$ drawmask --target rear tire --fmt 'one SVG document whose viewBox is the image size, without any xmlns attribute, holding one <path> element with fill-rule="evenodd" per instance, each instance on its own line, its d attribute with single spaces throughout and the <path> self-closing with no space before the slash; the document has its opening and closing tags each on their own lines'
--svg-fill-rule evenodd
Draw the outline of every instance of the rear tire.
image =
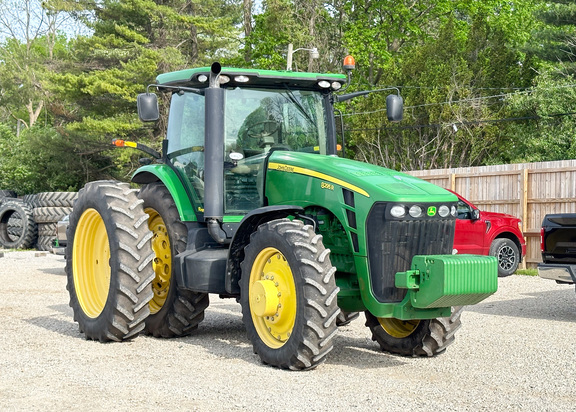
<svg viewBox="0 0 576 412">
<path fill-rule="evenodd" d="M 174 256 L 186 250 L 188 233 L 186 227 L 181 221 L 178 211 L 171 195 L 167 188 L 162 183 L 152 183 L 142 187 L 138 196 L 144 201 L 144 211 L 149 215 L 148 225 L 153 234 L 152 245 L 155 255 L 153 266 L 155 275 L 152 285 L 154 296 L 150 302 L 150 315 L 146 321 L 145 332 L 154 336 L 167 338 L 185 336 L 192 332 L 204 318 L 204 312 L 209 303 L 208 294 L 194 292 L 179 288 L 173 275 L 174 271 Z"/>
<path fill-rule="evenodd" d="M 86 338 L 103 342 L 112 341 L 120 341 L 135 337 L 144 329 L 145 321 L 149 314 L 149 302 L 153 295 L 151 283 L 154 278 L 152 263 L 154 256 L 150 242 L 152 235 L 147 225 L 148 217 L 144 212 L 141 200 L 137 198 L 136 191 L 130 188 L 129 184 L 110 181 L 89 182 L 81 191 L 70 218 L 67 234 L 66 264 L 67 286 L 70 296 L 70 304 L 74 313 L 74 320 L 78 322 L 80 331 L 84 333 Z"/>
<path fill-rule="evenodd" d="M 512 275 L 518 267 L 520 260 L 520 253 L 518 247 L 512 240 L 505 238 L 497 238 L 492 243 L 489 251 L 489 255 L 494 256 L 498 259 L 498 277 L 506 277 Z"/>
<path fill-rule="evenodd" d="M 242 275 L 240 282 L 243 320 L 254 349 L 264 363 L 286 369 L 299 370 L 312 369 L 324 361 L 333 347 L 332 337 L 337 333 L 336 318 L 340 311 L 337 305 L 337 288 L 334 275 L 336 270 L 329 261 L 329 249 L 324 248 L 321 235 L 317 235 L 310 226 L 298 221 L 279 219 L 260 225 L 257 231 L 251 235 L 250 242 L 245 249 L 245 260 L 241 263 Z"/>
<path fill-rule="evenodd" d="M 454 335 L 461 325 L 460 319 L 463 307 L 454 307 L 450 317 L 422 320 L 403 321 L 393 318 L 377 318 L 366 310 L 366 325 L 372 330 L 372 339 L 378 343 L 383 351 L 405 356 L 422 357 L 429 357 L 437 355 L 445 351 L 446 347 L 454 342 Z"/>
</svg>

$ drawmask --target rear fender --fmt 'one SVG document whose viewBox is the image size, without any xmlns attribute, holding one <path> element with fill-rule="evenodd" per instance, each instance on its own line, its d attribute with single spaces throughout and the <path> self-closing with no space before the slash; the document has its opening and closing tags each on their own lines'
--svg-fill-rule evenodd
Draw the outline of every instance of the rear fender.
<svg viewBox="0 0 576 412">
<path fill-rule="evenodd" d="M 197 216 L 194 210 L 194 207 L 187 192 L 175 171 L 168 166 L 163 164 L 153 164 L 144 166 L 139 168 L 132 177 L 131 181 L 135 183 L 144 184 L 160 181 L 167 187 L 175 203 L 182 221 L 197 221 Z"/>
</svg>

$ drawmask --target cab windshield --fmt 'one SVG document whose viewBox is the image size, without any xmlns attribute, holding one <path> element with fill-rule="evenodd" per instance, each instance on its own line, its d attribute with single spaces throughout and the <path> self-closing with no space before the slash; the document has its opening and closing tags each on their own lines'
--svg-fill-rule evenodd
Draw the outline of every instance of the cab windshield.
<svg viewBox="0 0 576 412">
<path fill-rule="evenodd" d="M 313 91 L 234 88 L 226 90 L 225 105 L 224 168 L 224 202 L 226 214 L 242 214 L 263 205 L 264 172 L 263 168 L 266 155 L 272 150 L 283 150 L 323 154 L 327 154 L 327 125 L 325 101 L 321 93 Z M 173 94 L 168 125 L 168 157 L 192 192 L 198 210 L 203 209 L 204 185 L 204 97 L 198 94 L 186 92 Z"/>
</svg>

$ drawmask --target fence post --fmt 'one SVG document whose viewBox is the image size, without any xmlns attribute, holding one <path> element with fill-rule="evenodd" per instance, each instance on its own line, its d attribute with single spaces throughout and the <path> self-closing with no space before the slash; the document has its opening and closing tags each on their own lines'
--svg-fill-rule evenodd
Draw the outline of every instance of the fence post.
<svg viewBox="0 0 576 412">
<path fill-rule="evenodd" d="M 528 223 L 528 189 L 529 179 L 528 181 L 529 173 L 529 169 L 524 166 L 521 170 L 520 177 L 520 191 L 519 195 L 520 207 L 520 216 L 522 224 L 522 231 L 524 232 Z M 522 262 L 521 268 L 526 270 L 526 262 L 528 255 Z M 523 233 L 525 239 L 526 241 L 526 237 Z"/>
</svg>

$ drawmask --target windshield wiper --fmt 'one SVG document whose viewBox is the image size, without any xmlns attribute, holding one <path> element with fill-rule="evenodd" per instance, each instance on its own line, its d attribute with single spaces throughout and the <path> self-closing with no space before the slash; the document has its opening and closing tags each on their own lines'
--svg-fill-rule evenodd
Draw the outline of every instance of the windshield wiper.
<svg viewBox="0 0 576 412">
<path fill-rule="evenodd" d="M 311 124 L 316 125 L 316 122 L 314 121 L 306 110 L 294 95 L 292 90 L 289 88 L 287 84 L 284 84 L 285 87 L 287 91 L 287 96 L 289 99 L 297 108 Z"/>
</svg>

